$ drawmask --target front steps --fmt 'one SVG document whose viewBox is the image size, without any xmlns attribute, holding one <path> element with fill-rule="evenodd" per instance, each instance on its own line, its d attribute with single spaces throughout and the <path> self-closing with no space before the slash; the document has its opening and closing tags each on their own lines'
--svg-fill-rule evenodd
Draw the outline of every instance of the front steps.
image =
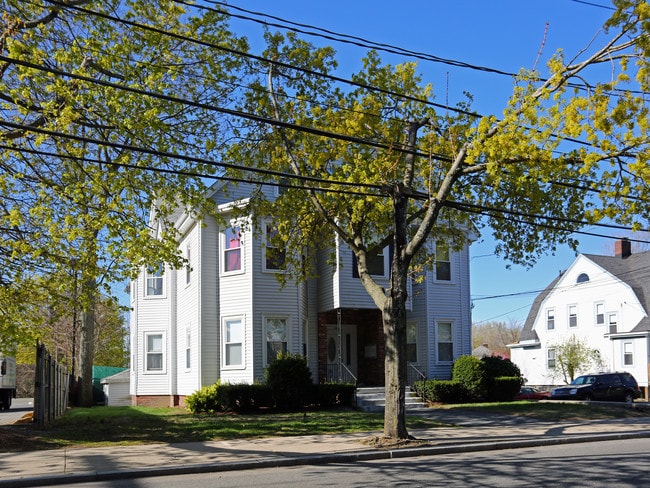
<svg viewBox="0 0 650 488">
<path fill-rule="evenodd" d="M 366 412 L 371 412 L 376 413 L 384 411 L 385 403 L 385 387 L 365 387 L 363 388 L 358 388 L 356 392 L 356 404 L 358 408 Z M 406 391 L 405 406 L 407 413 L 425 412 L 428 408 L 425 402 L 407 387 Z"/>
</svg>

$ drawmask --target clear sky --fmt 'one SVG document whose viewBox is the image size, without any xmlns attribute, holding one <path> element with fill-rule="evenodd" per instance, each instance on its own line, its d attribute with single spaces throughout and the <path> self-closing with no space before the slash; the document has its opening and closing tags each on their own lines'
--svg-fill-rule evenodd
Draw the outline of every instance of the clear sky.
<svg viewBox="0 0 650 488">
<path fill-rule="evenodd" d="M 593 40 L 595 35 L 604 36 L 599 30 L 612 11 L 607 0 L 580 1 L 570 0 L 496 0 L 489 2 L 482 0 L 449 1 L 429 0 L 390 1 L 386 0 L 339 0 L 317 1 L 277 0 L 231 0 L 231 5 L 336 32 L 435 56 L 514 73 L 521 68 L 544 68 L 546 60 L 560 48 L 570 59 Z M 471 249 L 471 292 L 473 299 L 473 321 L 524 321 L 535 295 L 574 260 L 576 254 L 567 247 L 559 247 L 555 255 L 542 257 L 536 266 L 530 269 L 513 265 L 509 270 L 506 262 L 494 256 L 494 244 L 486 233 Z M 424 81 L 434 85 L 438 103 L 448 103 L 452 106 L 463 99 L 463 92 L 469 92 L 474 96 L 473 109 L 479 113 L 500 115 L 512 90 L 512 79 L 507 76 L 380 52 L 382 59 L 392 64 L 416 60 Z M 316 37 L 304 36 L 316 45 L 330 45 L 336 49 L 339 68 L 337 75 L 346 78 L 361 68 L 361 60 L 368 49 Z M 236 33 L 248 36 L 255 54 L 260 53 L 262 26 L 248 20 L 233 20 L 231 26 Z M 588 254 L 612 254 L 614 241 L 610 239 L 577 236 L 580 241 L 579 251 Z M 590 229 L 594 233 L 618 235 L 601 229 Z M 515 295 L 488 299 L 484 297 Z"/>
</svg>

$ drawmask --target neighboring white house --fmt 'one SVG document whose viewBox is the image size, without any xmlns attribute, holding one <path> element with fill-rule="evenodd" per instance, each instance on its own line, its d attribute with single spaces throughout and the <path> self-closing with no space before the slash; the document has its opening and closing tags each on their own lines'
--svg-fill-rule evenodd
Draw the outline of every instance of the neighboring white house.
<svg viewBox="0 0 650 488">
<path fill-rule="evenodd" d="M 132 405 L 132 398 L 130 394 L 130 374 L 129 370 L 125 370 L 118 373 L 101 379 L 100 383 L 102 387 L 104 395 L 105 405 L 110 406 L 128 406 Z"/>
<path fill-rule="evenodd" d="M 523 375 L 531 385 L 548 385 L 564 384 L 562 378 L 553 374 L 555 359 L 555 346 L 562 343 L 572 336 L 588 342 L 592 348 L 599 351 L 607 371 L 629 371 L 637 380 L 647 397 L 649 357 L 650 325 L 648 310 L 650 303 L 650 252 L 632 254 L 629 239 L 616 240 L 615 256 L 579 255 L 567 270 L 555 279 L 535 300 L 525 323 L 518 343 L 510 345 L 512 361 L 520 368 Z"/>
<path fill-rule="evenodd" d="M 251 383 L 263 380 L 265 368 L 279 350 L 306 355 L 315 382 L 356 379 L 359 385 L 384 385 L 384 343 L 381 315 L 355 275 L 353 252 L 333 235 L 330 249 L 315 249 L 313 256 L 319 278 L 299 283 L 290 281 L 281 288 L 276 275 L 283 272 L 277 256 L 267 255 L 266 236 L 275 231 L 271 221 L 252 222 L 226 218 L 227 226 L 220 225 L 212 217 L 198 222 L 186 213 L 178 213 L 175 224 L 181 234 L 180 250 L 190 263 L 189 267 L 179 270 L 163 267 L 144 270 L 131 284 L 131 371 L 130 392 L 136 405 L 182 405 L 186 396 L 218 380 L 231 383 Z M 452 360 L 471 351 L 471 325 L 468 245 L 456 253 L 444 242 L 437 242 L 435 270 L 427 272 L 424 282 L 409 284 L 408 361 L 428 378 L 450 379 Z M 212 187 L 212 197 L 221 214 L 228 218 L 236 201 L 246 198 L 253 189 L 244 185 L 234 187 L 222 183 Z M 378 280 L 388 286 L 389 248 L 372 263 Z M 333 249 L 337 255 L 336 265 L 329 264 L 327 259 Z"/>
</svg>

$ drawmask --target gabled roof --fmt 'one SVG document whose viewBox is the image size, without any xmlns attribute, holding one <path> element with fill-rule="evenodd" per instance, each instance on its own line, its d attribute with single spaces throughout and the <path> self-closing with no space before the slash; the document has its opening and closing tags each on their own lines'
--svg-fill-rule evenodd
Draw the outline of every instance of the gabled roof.
<svg viewBox="0 0 650 488">
<path fill-rule="evenodd" d="M 650 309 L 650 251 L 630 255 L 625 258 L 618 256 L 607 256 L 587 254 L 581 255 L 630 286 L 647 313 Z M 535 298 L 521 332 L 519 342 L 540 340 L 533 328 L 534 324 L 542 304 L 562 277 L 561 275 L 556 278 Z M 650 331 L 650 317 L 646 316 L 635 327 L 631 332 Z"/>
<path fill-rule="evenodd" d="M 640 253 L 632 254 L 626 258 L 610 256 L 590 255 L 584 255 L 589 259 L 622 281 L 630 286 L 647 313 L 650 309 L 650 251 Z M 646 316 L 636 325 L 632 332 L 646 331 L 650 331 L 650 317 Z"/>
</svg>

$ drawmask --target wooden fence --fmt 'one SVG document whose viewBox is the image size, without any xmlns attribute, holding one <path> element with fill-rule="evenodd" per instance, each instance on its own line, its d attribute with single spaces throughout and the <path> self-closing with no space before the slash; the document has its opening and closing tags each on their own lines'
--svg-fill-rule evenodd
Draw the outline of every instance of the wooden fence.
<svg viewBox="0 0 650 488">
<path fill-rule="evenodd" d="M 37 347 L 35 379 L 34 398 L 34 420 L 38 428 L 43 428 L 65 412 L 67 407 L 69 388 L 69 376 L 66 369 L 55 361 L 47 350 L 44 345 L 39 343 Z"/>
</svg>

